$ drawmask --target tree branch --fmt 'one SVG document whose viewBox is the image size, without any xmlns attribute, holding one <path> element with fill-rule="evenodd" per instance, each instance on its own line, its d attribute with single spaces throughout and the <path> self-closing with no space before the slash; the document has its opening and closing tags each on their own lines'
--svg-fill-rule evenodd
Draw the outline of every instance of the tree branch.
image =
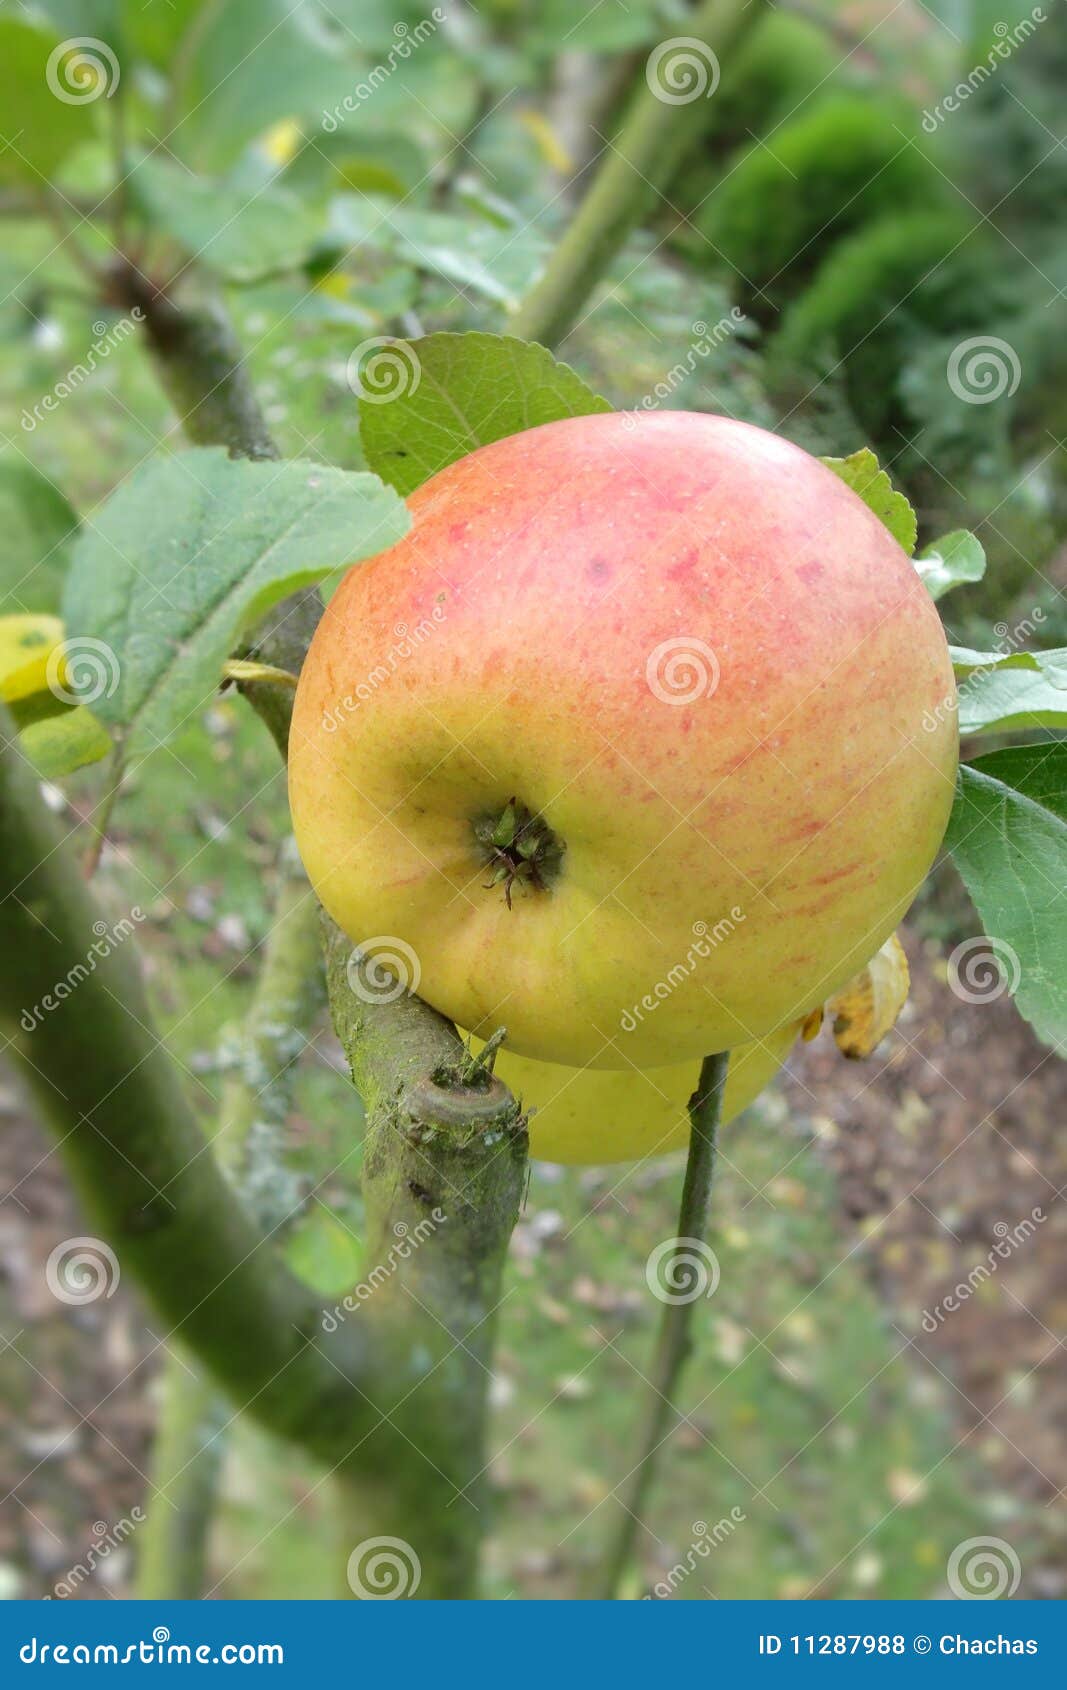
<svg viewBox="0 0 1067 1690">
<path fill-rule="evenodd" d="M 324 998 L 316 904 L 289 838 L 279 855 L 281 880 L 249 1015 L 235 1040 L 224 1034 L 222 1044 L 228 1064 L 212 1146 L 221 1166 L 235 1179 L 264 1230 L 274 1228 L 289 1215 L 293 1200 L 281 1170 L 280 1139 L 292 1100 L 293 1067 Z M 229 1411 L 214 1382 L 197 1372 L 178 1347 L 168 1349 L 162 1376 L 162 1398 L 152 1454 L 151 1491 L 146 1522 L 138 1538 L 138 1596 L 142 1599 L 195 1599 L 203 1596 L 208 1546 Z"/>
<path fill-rule="evenodd" d="M 602 1598 L 615 1598 L 632 1556 L 637 1532 L 655 1472 L 657 1457 L 675 1413 L 674 1400 L 683 1368 L 692 1348 L 691 1330 L 694 1311 L 702 1295 L 707 1266 L 698 1251 L 706 1236 L 716 1156 L 716 1144 L 729 1052 L 704 1058 L 696 1091 L 689 1101 L 691 1136 L 681 1202 L 671 1283 L 683 1275 L 692 1281 L 686 1293 L 665 1302 L 652 1368 L 647 1410 L 638 1445 L 638 1457 L 621 1498 L 622 1513 L 618 1531 L 604 1563 Z"/>
<path fill-rule="evenodd" d="M 614 141 L 607 144 L 586 196 L 549 259 L 545 270 L 511 322 L 509 333 L 554 348 L 574 327 L 595 285 L 620 250 L 627 236 L 667 187 L 687 153 L 714 124 L 715 98 L 700 92 L 683 101 L 660 98 L 647 83 L 644 66 L 628 114 Z M 714 62 L 726 59 L 759 17 L 767 0 L 703 0 L 687 26 L 688 38 L 702 42 Z"/>
<path fill-rule="evenodd" d="M 519 1210 L 525 1179 L 527 1141 L 524 1118 L 506 1088 L 488 1072 L 467 1083 L 462 1048 L 451 1025 L 406 993 L 387 1006 L 372 1000 L 381 991 L 353 961 L 350 941 L 325 917 L 328 991 L 334 1022 L 368 1112 L 363 1174 L 366 1259 L 376 1265 L 335 1317 L 366 1321 L 377 1346 L 393 1351 L 396 1383 L 389 1393 L 388 1422 L 408 1444 L 407 1460 L 384 1469 L 376 1486 L 366 1461 L 340 1490 L 344 1556 L 370 1536 L 386 1533 L 410 1541 L 421 1563 L 421 1596 L 455 1598 L 473 1594 L 478 1548 L 486 1524 L 485 1447 L 490 1363 L 506 1250 Z"/>
<path fill-rule="evenodd" d="M 120 921 L 109 921 L 82 878 L 73 846 L 42 802 L 5 706 L 0 717 L 0 956 L 0 1022 L 12 1042 L 9 1051 L 57 1135 L 75 1182 L 126 1272 L 141 1282 L 173 1332 L 197 1354 L 221 1385 L 274 1431 L 302 1442 L 327 1461 L 339 1461 L 374 1417 L 365 1401 L 352 1394 L 351 1379 L 370 1377 L 364 1334 L 353 1327 L 322 1348 L 320 1303 L 287 1270 L 209 1152 L 172 1060 L 154 1029 L 133 951 L 137 909 Z"/>
</svg>

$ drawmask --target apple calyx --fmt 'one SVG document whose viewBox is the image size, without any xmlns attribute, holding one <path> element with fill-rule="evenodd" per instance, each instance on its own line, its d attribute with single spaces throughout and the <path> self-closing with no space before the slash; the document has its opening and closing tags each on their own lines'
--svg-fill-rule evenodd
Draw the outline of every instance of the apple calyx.
<svg viewBox="0 0 1067 1690">
<path fill-rule="evenodd" d="M 546 892 L 560 871 L 564 847 L 563 843 L 542 817 L 533 813 L 513 796 L 497 815 L 484 815 L 473 820 L 473 831 L 484 863 L 492 869 L 492 876 L 485 889 L 503 884 L 506 907 L 513 908 L 513 893 L 515 886 Z"/>
</svg>

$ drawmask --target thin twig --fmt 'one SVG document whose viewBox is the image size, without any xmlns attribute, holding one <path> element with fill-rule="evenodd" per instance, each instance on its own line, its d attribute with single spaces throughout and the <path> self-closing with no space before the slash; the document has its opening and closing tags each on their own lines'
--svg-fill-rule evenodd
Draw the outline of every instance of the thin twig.
<svg viewBox="0 0 1067 1690">
<path fill-rule="evenodd" d="M 69 249 L 69 255 L 74 263 L 89 279 L 93 285 L 94 295 L 99 293 L 103 273 L 80 242 L 79 236 L 67 217 L 62 198 L 50 185 L 46 185 L 36 196 L 41 212 L 53 226 L 59 238 L 60 249 Z"/>
<path fill-rule="evenodd" d="M 98 868 L 107 836 L 107 832 L 115 805 L 120 794 L 125 774 L 125 763 L 123 747 L 116 744 L 109 758 L 107 785 L 89 820 L 91 837 L 83 865 L 83 872 L 86 879 L 91 879 Z"/>
<path fill-rule="evenodd" d="M 696 1091 L 689 1101 L 691 1136 L 673 1257 L 675 1280 L 684 1273 L 691 1282 L 683 1294 L 675 1286 L 662 1314 L 650 1379 L 650 1394 L 636 1461 L 619 1496 L 623 1512 L 617 1533 L 604 1562 L 601 1598 L 614 1599 L 630 1563 L 657 1462 L 675 1412 L 674 1401 L 681 1373 L 692 1347 L 691 1329 L 695 1310 L 702 1297 L 708 1267 L 702 1248 L 706 1234 L 716 1157 L 716 1140 L 729 1057 L 728 1052 L 704 1058 Z"/>
</svg>

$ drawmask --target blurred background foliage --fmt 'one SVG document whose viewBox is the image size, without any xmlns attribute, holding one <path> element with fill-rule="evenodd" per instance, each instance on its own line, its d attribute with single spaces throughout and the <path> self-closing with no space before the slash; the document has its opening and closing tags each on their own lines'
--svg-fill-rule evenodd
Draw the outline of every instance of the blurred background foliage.
<svg viewBox="0 0 1067 1690">
<path fill-rule="evenodd" d="M 108 101 L 57 107 L 33 169 L 54 172 L 56 195 L 0 159 L 0 390 L 8 419 L 0 462 L 0 514 L 8 549 L 18 555 L 27 500 L 48 505 L 54 566 L 4 609 L 53 610 L 67 532 L 147 453 L 183 445 L 140 342 L 83 299 L 79 251 L 99 259 L 106 244 L 86 215 L 104 196 L 152 275 L 225 296 L 281 452 L 354 467 L 362 461 L 347 359 L 368 337 L 509 325 L 658 40 L 685 30 L 680 0 L 498 0 L 430 9 L 420 0 L 43 1 L 0 5 L 0 54 L 22 87 L 3 124 L 33 134 L 34 32 L 112 40 L 120 48 L 127 189 L 115 199 Z M 617 406 L 635 405 L 666 381 L 662 405 L 727 413 L 783 432 L 817 453 L 872 446 L 919 510 L 921 540 L 960 526 L 975 529 L 991 557 L 987 578 L 949 601 L 951 636 L 979 649 L 1039 607 L 1042 644 L 1067 645 L 1063 542 L 1067 516 L 1067 6 L 1047 0 L 1048 18 L 944 119 L 929 115 L 1002 41 L 1003 0 L 803 0 L 771 8 L 721 75 L 717 126 L 600 284 L 560 353 Z M 1027 1032 L 928 993 L 871 1072 L 845 1083 L 797 1060 L 786 1105 L 772 1098 L 727 1152 L 722 1194 L 724 1303 L 717 1303 L 681 1405 L 701 1430 L 668 1465 L 644 1547 L 650 1572 L 684 1552 L 695 1494 L 750 1518 L 678 1596 L 807 1594 L 810 1567 L 827 1569 L 817 1594 L 938 1595 L 949 1549 L 995 1515 L 1029 1559 L 1025 1595 L 1062 1590 L 1063 1544 L 1043 1505 L 1060 1484 L 1040 1413 L 1012 1428 L 1038 1466 L 1012 1455 L 984 1414 L 1033 1371 L 1031 1350 L 978 1325 L 925 1370 L 911 1353 L 925 1297 L 975 1257 L 1003 1192 L 1026 1171 L 977 1148 L 966 1192 L 944 1197 L 937 1228 L 894 1232 L 895 1169 L 936 1161 L 964 1133 L 956 1103 L 934 1103 L 924 1073 L 1002 1028 L 1006 1063 L 1027 1061 Z M 494 1481 L 508 1501 L 492 1544 L 491 1594 L 569 1594 L 598 1551 L 599 1507 L 618 1474 L 651 1319 L 641 1288 L 646 1247 L 671 1225 L 679 1169 L 673 1159 L 630 1178 L 536 1167 L 515 1253 L 495 1394 Z M 284 783 L 257 726 L 226 699 L 133 775 L 100 871 L 118 901 L 150 912 L 146 951 L 156 1002 L 208 1120 L 226 1067 L 217 1031 L 241 1014 L 268 924 L 274 856 L 286 823 Z M 155 1343 L 125 1295 L 66 1324 L 34 1303 L 32 1264 L 73 1215 L 55 1170 L 35 1171 L 41 1145 L 6 1089 L 22 1179 L 35 1193 L 10 1272 L 4 1322 L 32 1328 L 33 1364 L 4 1413 L 19 1472 L 38 1462 L 0 1541 L 7 1586 L 31 1594 L 51 1586 L 95 1519 L 124 1513 L 143 1491 Z M 224 1595 L 316 1595 L 324 1585 L 318 1480 L 242 1426 L 232 1440 L 215 1568 Z M 290 1129 L 289 1160 L 306 1194 L 289 1240 L 292 1264 L 328 1296 L 350 1285 L 360 1222 L 336 1099 L 338 1050 L 322 1027 L 310 1040 Z M 1019 386 L 990 405 L 959 399 L 944 377 L 952 349 L 977 334 L 1001 337 L 1018 356 Z M 934 979 L 962 908 L 951 869 L 925 892 L 910 943 Z M 898 1146 L 874 1172 L 862 1135 L 880 1081 Z M 97 340 L 108 350 L 47 416 L 34 409 Z M 95 801 L 91 771 L 55 795 L 76 817 Z M 974 1061 L 965 1122 L 984 1106 Z M 1040 1095 L 1019 1133 L 1046 1127 Z M 704 1434 L 738 1455 L 709 1462 Z M 322 1176 L 346 1155 L 344 1184 Z"/>
</svg>

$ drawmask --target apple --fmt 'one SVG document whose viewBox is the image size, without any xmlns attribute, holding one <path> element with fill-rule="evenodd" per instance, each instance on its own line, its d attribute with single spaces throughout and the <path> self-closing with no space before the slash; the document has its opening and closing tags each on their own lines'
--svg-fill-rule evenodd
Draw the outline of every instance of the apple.
<svg viewBox="0 0 1067 1690">
<path fill-rule="evenodd" d="M 688 1103 L 699 1079 L 699 1063 L 690 1062 L 652 1070 L 572 1068 L 516 1055 L 504 1047 L 496 1057 L 495 1072 L 531 1112 L 529 1127 L 531 1156 L 563 1164 L 613 1163 L 660 1155 L 687 1146 L 690 1130 Z M 776 1074 L 801 1027 L 795 1023 L 768 1038 L 731 1049 L 722 1106 L 722 1125 L 728 1124 L 747 1108 Z"/>
<path fill-rule="evenodd" d="M 493 443 L 444 469 L 409 498 L 413 528 L 397 546 L 349 571 L 331 600 L 310 648 L 296 696 L 289 759 L 292 820 L 308 874 L 323 903 L 355 944 L 410 956 L 409 985 L 451 1019 L 484 1035 L 505 1024 L 512 1051 L 573 1066 L 663 1067 L 763 1037 L 806 1015 L 849 979 L 898 924 L 933 861 L 950 815 L 957 758 L 952 669 L 939 617 L 919 576 L 880 520 L 835 474 L 793 444 L 754 427 L 708 414 L 581 415 Z"/>
</svg>

